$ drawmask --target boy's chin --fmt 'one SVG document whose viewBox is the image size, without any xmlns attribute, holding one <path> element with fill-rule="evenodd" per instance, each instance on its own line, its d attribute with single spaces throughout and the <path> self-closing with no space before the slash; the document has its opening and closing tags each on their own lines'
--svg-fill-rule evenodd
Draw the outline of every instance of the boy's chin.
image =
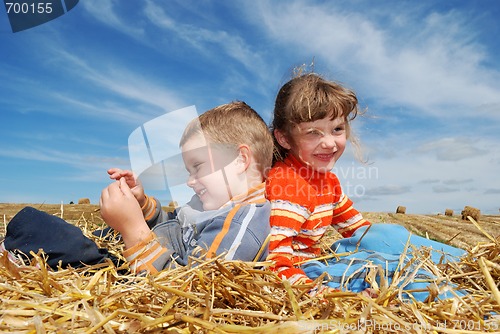
<svg viewBox="0 0 500 334">
<path fill-rule="evenodd" d="M 223 204 L 219 205 L 215 203 L 207 201 L 203 203 L 203 207 L 204 211 L 216 210 L 220 208 L 222 205 Z"/>
</svg>

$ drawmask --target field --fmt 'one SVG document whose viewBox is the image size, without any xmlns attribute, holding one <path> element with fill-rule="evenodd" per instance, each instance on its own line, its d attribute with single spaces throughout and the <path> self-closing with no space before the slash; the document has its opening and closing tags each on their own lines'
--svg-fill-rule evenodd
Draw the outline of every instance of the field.
<svg viewBox="0 0 500 334">
<path fill-rule="evenodd" d="M 335 290 L 319 296 L 309 296 L 312 285 L 291 286 L 267 269 L 268 263 L 225 261 L 221 258 L 192 260 L 196 265 L 174 268 L 152 275 L 134 275 L 127 271 L 126 264 L 118 269 L 110 262 L 76 269 L 64 268 L 54 271 L 47 267 L 42 254 L 35 254 L 29 266 L 15 266 L 7 258 L 6 253 L 0 254 L 0 333 L 133 333 L 396 333 L 464 333 L 499 332 L 500 328 L 500 259 L 499 216 L 483 216 L 476 225 L 457 216 L 378 213 L 363 214 L 369 221 L 400 224 L 416 234 L 466 249 L 468 254 L 455 263 L 439 264 L 431 261 L 425 249 L 414 252 L 412 262 L 403 265 L 401 258 L 391 282 L 385 278 L 383 268 L 368 266 L 367 278 L 370 283 L 369 294 Z M 79 226 L 86 234 L 103 225 L 98 205 L 82 204 L 66 205 L 54 204 L 30 204 L 36 208 L 58 216 Z M 414 279 L 419 266 L 431 272 L 435 278 L 427 290 L 432 300 L 420 301 L 414 299 L 402 301 L 402 291 L 417 292 L 423 290 L 404 290 L 404 283 Z M 25 204 L 0 204 L 0 236 L 4 236 L 6 225 Z M 444 291 L 451 291 L 454 298 L 434 298 Z M 106 244 L 117 254 L 121 244 Z M 458 289 L 465 289 L 466 295 L 456 294 Z M 337 237 L 332 234 L 327 238 L 329 243 Z M 380 279 L 371 279 L 378 273 L 382 275 Z M 97 244 L 104 241 L 95 236 Z"/>
<path fill-rule="evenodd" d="M 364 217 L 373 222 L 381 222 L 398 224 L 404 226 L 414 234 L 426 237 L 461 248 L 474 247 L 480 242 L 487 242 L 489 241 L 485 234 L 469 221 L 464 221 L 458 214 L 451 217 L 443 215 L 430 215 L 402 214 L 379 212 L 381 213 L 364 212 Z M 97 224 L 103 223 L 99 213 L 99 206 L 90 204 L 66 204 L 62 206 L 59 204 L 29 204 L 31 206 L 49 213 L 61 216 L 61 212 L 64 219 L 69 222 L 76 222 L 82 217 Z M 495 238 L 500 235 L 500 216 L 496 215 L 483 215 L 480 220 L 479 224 L 482 229 Z M 3 222 L 9 222 L 12 217 L 20 210 L 28 204 L 19 204 L 0 203 L 0 220 Z M 5 224 L 0 224 L 0 237 L 4 235 L 5 231 Z"/>
</svg>

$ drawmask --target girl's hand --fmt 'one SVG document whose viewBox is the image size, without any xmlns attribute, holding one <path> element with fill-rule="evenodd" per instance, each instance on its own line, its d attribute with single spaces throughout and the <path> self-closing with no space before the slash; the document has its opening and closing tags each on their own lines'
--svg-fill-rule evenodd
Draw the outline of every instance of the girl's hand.
<svg viewBox="0 0 500 334">
<path fill-rule="evenodd" d="M 329 294 L 337 292 L 341 291 L 340 290 L 332 288 L 326 285 L 321 284 L 321 285 L 315 287 L 308 292 L 309 296 L 314 297 L 322 298 Z"/>
<path fill-rule="evenodd" d="M 111 179 L 116 180 L 124 179 L 128 186 L 139 203 L 141 207 L 145 205 L 146 199 L 144 189 L 140 181 L 137 177 L 132 171 L 128 170 L 123 170 L 116 168 L 112 168 L 107 171 Z"/>
<path fill-rule="evenodd" d="M 124 178 L 124 176 L 117 181 L 111 184 L 102 191 L 100 199 L 100 209 L 102 217 L 109 226 L 120 233 L 124 241 L 126 249 L 134 246 L 146 238 L 151 232 L 148 226 L 144 220 L 141 208 L 138 202 Z"/>
</svg>

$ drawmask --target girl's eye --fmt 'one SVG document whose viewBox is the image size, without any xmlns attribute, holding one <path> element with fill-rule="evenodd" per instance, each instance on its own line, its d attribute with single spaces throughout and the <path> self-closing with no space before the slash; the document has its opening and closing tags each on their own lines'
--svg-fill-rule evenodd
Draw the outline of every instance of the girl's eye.
<svg viewBox="0 0 500 334">
<path fill-rule="evenodd" d="M 311 129 L 307 131 L 306 134 L 312 136 L 318 136 L 322 135 L 322 132 L 318 130 L 314 129 Z"/>
<path fill-rule="evenodd" d="M 335 128 L 333 132 L 336 133 L 340 133 L 344 131 L 345 129 L 345 127 L 343 126 L 339 126 Z"/>
</svg>

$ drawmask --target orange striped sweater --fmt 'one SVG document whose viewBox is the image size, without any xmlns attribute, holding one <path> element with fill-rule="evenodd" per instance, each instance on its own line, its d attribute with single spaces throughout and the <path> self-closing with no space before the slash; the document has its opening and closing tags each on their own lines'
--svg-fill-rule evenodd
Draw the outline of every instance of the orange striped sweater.
<svg viewBox="0 0 500 334">
<path fill-rule="evenodd" d="M 339 180 L 333 172 L 321 173 L 313 171 L 290 154 L 283 162 L 277 162 L 270 171 L 266 187 L 266 196 L 271 203 L 271 234 L 268 259 L 274 261 L 273 269 L 283 278 L 288 280 L 293 284 L 309 283 L 310 281 L 298 264 L 302 261 L 320 256 L 320 241 L 330 224 L 344 237 L 350 237 L 358 227 L 371 224 L 352 206 L 352 201 L 343 193 Z"/>
</svg>

